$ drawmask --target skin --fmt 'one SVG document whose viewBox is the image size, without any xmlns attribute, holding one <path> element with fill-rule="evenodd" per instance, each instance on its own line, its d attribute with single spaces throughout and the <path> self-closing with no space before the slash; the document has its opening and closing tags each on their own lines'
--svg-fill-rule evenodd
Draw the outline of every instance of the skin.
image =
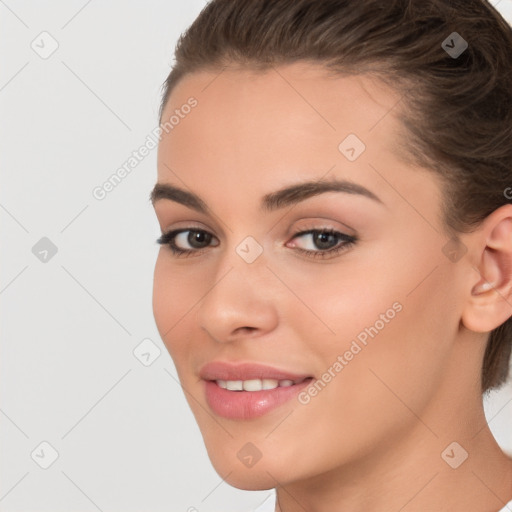
<svg viewBox="0 0 512 512">
<path fill-rule="evenodd" d="M 485 421 L 480 386 L 480 370 L 488 333 L 511 316 L 510 298 L 512 259 L 512 205 L 505 205 L 491 214 L 476 230 L 459 238 L 468 251 L 454 263 L 442 251 L 450 236 L 443 230 L 441 185 L 435 174 L 399 159 L 397 143 L 404 137 L 397 115 L 400 96 L 367 76 L 331 77 L 311 63 L 298 63 L 261 73 L 232 67 L 220 72 L 196 72 L 185 77 L 174 90 L 161 116 L 164 121 L 192 95 L 199 102 L 192 112 L 161 140 L 158 150 L 158 182 L 179 186 L 200 196 L 209 208 L 205 215 L 165 198 L 153 202 L 162 233 L 176 228 L 203 229 L 214 236 L 190 257 L 175 257 L 167 246 L 161 246 L 154 273 L 153 311 L 158 329 L 173 361 L 215 470 L 231 485 L 241 489 L 277 489 L 277 512 L 461 511 L 495 512 L 512 498 L 512 461 L 500 450 Z M 371 326 L 397 301 L 403 309 L 306 405 L 294 399 L 259 418 L 243 421 L 218 417 L 208 408 L 199 376 L 200 367 L 209 360 L 255 361 L 320 378 L 364 328 Z M 299 182 L 333 177 L 350 180 L 371 190 L 382 202 L 360 195 L 337 192 L 324 193 L 272 212 L 262 212 L 258 204 L 265 194 Z M 294 236 L 299 230 L 329 228 L 358 237 L 355 244 L 324 260 L 299 253 L 298 248 L 321 252 L 312 235 Z M 352 163 L 337 148 L 349 133 L 357 134 L 367 149 Z M 236 253 L 236 247 L 249 235 L 263 247 L 263 253 L 250 265 Z M 453 441 L 465 449 L 469 457 L 455 470 L 440 455 Z M 263 455 L 252 468 L 245 467 L 236 453 L 250 441 Z M 179 247 L 194 250 L 183 236 Z M 489 291 L 481 286 L 488 281 L 494 285 Z"/>
</svg>

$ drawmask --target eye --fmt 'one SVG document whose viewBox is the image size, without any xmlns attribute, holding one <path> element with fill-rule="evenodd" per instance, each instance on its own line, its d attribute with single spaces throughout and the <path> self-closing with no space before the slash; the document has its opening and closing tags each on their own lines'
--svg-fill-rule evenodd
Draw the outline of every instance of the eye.
<svg viewBox="0 0 512 512">
<path fill-rule="evenodd" d="M 303 244 L 307 247 L 301 247 L 296 242 L 292 242 L 292 246 L 299 252 L 305 254 L 309 257 L 318 258 L 323 258 L 332 257 L 341 252 L 349 248 L 356 243 L 357 238 L 332 229 L 312 229 L 305 231 L 298 232 L 293 236 L 292 240 L 309 237 L 309 243 Z M 172 230 L 163 234 L 157 239 L 157 243 L 163 245 L 167 245 L 175 256 L 182 257 L 190 256 L 200 254 L 209 246 L 218 246 L 220 242 L 210 233 L 201 229 L 184 228 L 182 229 Z M 211 244 L 212 240 L 216 243 Z"/>
<path fill-rule="evenodd" d="M 303 244 L 307 247 L 297 247 L 297 242 L 292 245 L 296 247 L 298 251 L 312 257 L 318 257 L 322 258 L 331 257 L 347 249 L 356 243 L 356 237 L 331 229 L 323 229 L 312 229 L 300 232 L 295 234 L 293 239 L 302 238 L 307 239 L 309 236 L 309 243 Z"/>
<path fill-rule="evenodd" d="M 157 240 L 157 244 L 166 245 L 171 249 L 172 253 L 178 256 L 188 256 L 194 253 L 202 252 L 201 250 L 208 246 L 212 240 L 216 240 L 211 233 L 200 229 L 188 229 L 184 228 L 170 231 L 161 235 Z M 213 245 L 218 245 L 218 242 Z"/>
</svg>

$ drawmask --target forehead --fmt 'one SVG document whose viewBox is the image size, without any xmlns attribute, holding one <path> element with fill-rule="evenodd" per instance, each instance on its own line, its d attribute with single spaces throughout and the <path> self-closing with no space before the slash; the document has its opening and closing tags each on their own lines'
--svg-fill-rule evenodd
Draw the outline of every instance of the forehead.
<svg viewBox="0 0 512 512">
<path fill-rule="evenodd" d="M 221 70 L 196 72 L 185 76 L 173 90 L 163 114 L 164 121 L 183 106 L 192 95 L 198 100 L 199 106 L 194 112 L 194 118 L 200 118 L 202 127 L 215 129 L 224 131 L 243 128 L 260 128 L 264 126 L 271 132 L 283 127 L 291 129 L 295 126 L 302 131 L 307 127 L 312 136 L 316 133 L 323 133 L 340 137 L 348 131 L 358 132 L 362 135 L 373 131 L 384 117 L 389 117 L 385 126 L 393 125 L 393 111 L 402 97 L 399 93 L 385 86 L 375 78 L 369 75 L 340 76 L 331 74 L 321 66 L 302 62 L 286 66 L 274 67 L 264 71 L 232 67 Z M 185 126 L 175 132 L 187 130 Z"/>
<path fill-rule="evenodd" d="M 276 67 L 263 72 L 238 68 L 193 73 L 184 77 L 174 89 L 162 114 L 162 124 L 173 115 L 178 121 L 168 133 L 164 132 L 158 150 L 158 181 L 191 186 L 207 198 L 209 191 L 219 190 L 219 182 L 231 183 L 242 196 L 261 195 L 266 191 L 303 179 L 320 178 L 328 174 L 354 181 L 373 190 L 384 188 L 380 197 L 397 195 L 393 188 L 402 187 L 402 195 L 418 195 L 418 188 L 431 196 L 435 190 L 434 183 L 425 183 L 426 177 L 412 171 L 410 164 L 400 161 L 398 148 L 403 140 L 403 128 L 397 116 L 401 107 L 401 95 L 369 75 L 335 76 L 318 66 L 300 63 Z M 356 158 L 348 159 L 346 150 L 355 147 Z M 193 109 L 183 108 L 192 98 L 198 103 Z M 430 173 L 426 181 L 434 181 Z"/>
<path fill-rule="evenodd" d="M 394 115 L 401 95 L 369 76 L 329 76 L 325 69 L 311 64 L 297 63 L 292 65 L 272 68 L 263 72 L 237 68 L 195 73 L 185 76 L 173 90 L 162 116 L 162 123 L 179 112 L 192 96 L 197 100 L 197 105 L 175 125 L 168 135 L 164 133 L 162 141 L 169 155 L 194 157 L 198 149 L 213 154 L 216 148 L 225 148 L 230 145 L 233 151 L 238 150 L 238 158 L 271 155 L 274 159 L 281 154 L 300 153 L 307 149 L 326 150 L 337 157 L 339 143 L 350 134 L 356 134 L 369 149 L 384 150 L 395 142 L 398 123 Z"/>
</svg>

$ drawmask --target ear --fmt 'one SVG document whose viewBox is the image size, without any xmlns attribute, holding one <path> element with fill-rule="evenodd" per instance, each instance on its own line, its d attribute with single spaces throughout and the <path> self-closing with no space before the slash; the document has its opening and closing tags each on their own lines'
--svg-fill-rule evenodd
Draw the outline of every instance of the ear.
<svg viewBox="0 0 512 512">
<path fill-rule="evenodd" d="M 484 220 L 476 232 L 472 233 L 470 238 L 474 244 L 471 250 L 476 252 L 477 267 L 474 267 L 474 279 L 471 285 L 471 293 L 463 312 L 462 323 L 469 329 L 476 332 L 490 332 L 512 316 L 512 204 L 507 204 L 497 209 Z"/>
</svg>

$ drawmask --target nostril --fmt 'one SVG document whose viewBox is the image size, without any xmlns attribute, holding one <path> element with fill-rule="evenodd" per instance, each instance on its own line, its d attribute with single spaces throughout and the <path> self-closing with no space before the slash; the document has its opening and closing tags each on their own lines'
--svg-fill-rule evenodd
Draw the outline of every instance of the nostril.
<svg viewBox="0 0 512 512">
<path fill-rule="evenodd" d="M 249 333 L 254 331 L 258 329 L 254 327 L 243 326 L 245 327 L 243 327 L 237 328 L 235 331 L 237 334 L 240 330 L 240 333 L 249 332 Z"/>
</svg>

